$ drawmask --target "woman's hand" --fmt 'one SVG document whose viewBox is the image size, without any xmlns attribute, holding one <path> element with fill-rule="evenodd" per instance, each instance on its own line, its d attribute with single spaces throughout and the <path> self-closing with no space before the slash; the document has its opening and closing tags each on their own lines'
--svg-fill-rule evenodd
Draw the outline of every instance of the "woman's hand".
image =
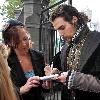
<svg viewBox="0 0 100 100">
<path fill-rule="evenodd" d="M 32 76 L 34 77 L 30 77 L 27 81 L 25 85 L 20 88 L 20 93 L 22 94 L 27 92 L 33 87 L 38 87 L 40 83 L 39 80 L 40 82 L 39 76 Z"/>
</svg>

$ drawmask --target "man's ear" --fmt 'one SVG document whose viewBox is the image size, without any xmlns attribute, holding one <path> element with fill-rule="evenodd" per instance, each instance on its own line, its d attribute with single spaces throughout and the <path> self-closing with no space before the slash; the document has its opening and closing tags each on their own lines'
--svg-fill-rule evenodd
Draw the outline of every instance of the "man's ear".
<svg viewBox="0 0 100 100">
<path fill-rule="evenodd" d="M 77 23 L 78 18 L 75 16 L 73 16 L 72 21 L 73 24 Z"/>
</svg>

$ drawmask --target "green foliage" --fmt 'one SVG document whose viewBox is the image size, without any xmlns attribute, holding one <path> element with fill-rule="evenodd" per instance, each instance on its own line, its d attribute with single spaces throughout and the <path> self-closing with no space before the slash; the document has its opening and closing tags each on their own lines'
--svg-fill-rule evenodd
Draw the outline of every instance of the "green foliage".
<svg viewBox="0 0 100 100">
<path fill-rule="evenodd" d="M 23 3 L 24 0 L 6 0 L 4 4 L 2 5 L 4 6 L 0 6 L 0 10 L 1 9 L 3 14 L 6 15 L 7 18 L 14 18 L 15 17 L 14 12 L 14 10 L 19 9 L 22 7 Z M 48 6 L 50 6 L 62 0 L 50 0 L 50 5 Z"/>
<path fill-rule="evenodd" d="M 8 18 L 14 18 L 14 10 L 17 9 L 21 8 L 22 6 L 22 0 L 6 0 L 6 1 L 3 5 L 2 7 L 1 5 L 1 9 L 4 15 L 5 13 L 7 17 Z"/>
<path fill-rule="evenodd" d="M 52 5 L 62 0 L 50 0 L 50 5 Z"/>
</svg>

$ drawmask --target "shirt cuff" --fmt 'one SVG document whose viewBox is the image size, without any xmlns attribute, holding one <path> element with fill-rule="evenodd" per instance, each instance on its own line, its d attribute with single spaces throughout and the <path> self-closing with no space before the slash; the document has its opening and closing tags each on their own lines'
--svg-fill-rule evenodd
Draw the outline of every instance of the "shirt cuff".
<svg viewBox="0 0 100 100">
<path fill-rule="evenodd" d="M 76 71 L 72 70 L 70 76 L 68 78 L 68 89 L 70 89 L 74 86 L 73 83 L 76 73 Z"/>
</svg>

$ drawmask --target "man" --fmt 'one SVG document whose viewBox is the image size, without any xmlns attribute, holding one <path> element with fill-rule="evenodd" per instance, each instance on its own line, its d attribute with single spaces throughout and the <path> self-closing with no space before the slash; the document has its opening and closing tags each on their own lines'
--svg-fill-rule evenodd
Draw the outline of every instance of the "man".
<svg viewBox="0 0 100 100">
<path fill-rule="evenodd" d="M 77 12 L 79 11 L 75 8 L 71 6 L 64 4 L 63 5 L 59 5 L 53 12 L 51 15 L 51 22 L 55 29 L 58 30 L 60 36 L 68 42 L 68 46 L 64 46 L 62 49 L 61 54 L 61 63 L 62 71 L 67 72 L 68 72 L 68 74 L 66 78 L 64 75 L 59 76 L 58 79 L 61 82 L 65 84 L 66 83 L 66 85 L 64 85 L 62 92 L 62 100 L 84 100 L 88 99 L 93 100 L 100 100 L 100 33 L 95 31 L 93 32 L 90 31 L 87 25 L 88 19 L 88 17 L 83 13 Z"/>
</svg>

